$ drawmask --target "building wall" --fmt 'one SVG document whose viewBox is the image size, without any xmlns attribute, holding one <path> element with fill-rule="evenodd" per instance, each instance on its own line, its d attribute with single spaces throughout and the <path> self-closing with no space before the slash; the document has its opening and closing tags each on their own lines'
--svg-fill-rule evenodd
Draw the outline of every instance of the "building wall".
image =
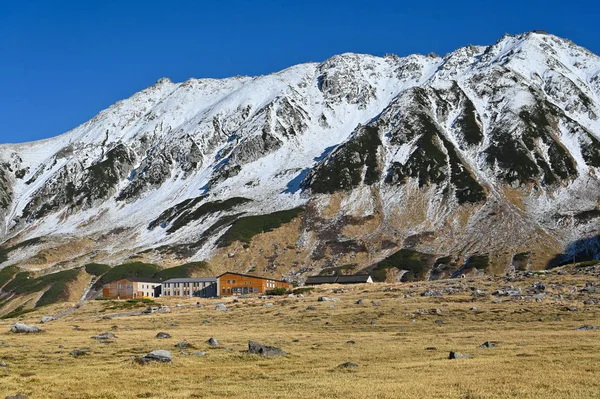
<svg viewBox="0 0 600 399">
<path fill-rule="evenodd" d="M 136 298 L 141 298 L 145 297 L 150 298 L 154 298 L 160 296 L 160 289 L 156 289 L 162 285 L 159 283 L 137 282 L 133 282 L 134 296 Z"/>
<path fill-rule="evenodd" d="M 218 295 L 218 281 L 216 282 L 210 282 L 166 283 L 162 283 L 162 296 L 176 296 L 199 297 L 214 297 Z"/>
<path fill-rule="evenodd" d="M 126 279 L 122 279 L 114 282 L 108 283 L 103 286 L 103 298 L 122 299 L 129 299 L 133 298 L 134 290 L 134 283 Z"/>
<path fill-rule="evenodd" d="M 282 288 L 291 289 L 291 284 L 271 279 L 239 275 L 237 274 L 227 273 L 219 277 L 219 286 L 220 290 L 219 295 L 223 296 L 234 295 L 239 295 L 254 294 L 258 293 L 262 294 L 269 290 L 277 288 Z"/>
</svg>

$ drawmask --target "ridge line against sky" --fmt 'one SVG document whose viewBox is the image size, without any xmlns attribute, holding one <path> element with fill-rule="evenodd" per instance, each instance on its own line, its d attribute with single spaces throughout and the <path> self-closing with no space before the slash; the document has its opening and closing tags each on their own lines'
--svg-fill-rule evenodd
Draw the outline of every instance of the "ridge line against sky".
<svg viewBox="0 0 600 399">
<path fill-rule="evenodd" d="M 221 78 L 239 75 L 264 75 L 306 62 L 321 62 L 334 55 L 347 52 L 381 55 L 392 53 L 402 56 L 433 52 L 442 55 L 469 44 L 488 45 L 495 43 L 504 33 L 515 34 L 540 28 L 571 40 L 595 53 L 600 53 L 600 7 L 596 2 L 522 1 L 508 0 L 501 3 L 487 1 L 431 2 L 420 4 L 385 0 L 359 1 L 325 1 L 307 0 L 300 2 L 223 0 L 219 2 L 180 0 L 166 1 L 144 0 L 103 1 L 45 0 L 0 0 L 0 52 L 3 56 L 0 73 L 5 78 L 0 99 L 0 143 L 18 143 L 57 136 L 89 120 L 103 109 L 151 85 L 163 76 L 178 82 L 193 78 Z"/>
</svg>

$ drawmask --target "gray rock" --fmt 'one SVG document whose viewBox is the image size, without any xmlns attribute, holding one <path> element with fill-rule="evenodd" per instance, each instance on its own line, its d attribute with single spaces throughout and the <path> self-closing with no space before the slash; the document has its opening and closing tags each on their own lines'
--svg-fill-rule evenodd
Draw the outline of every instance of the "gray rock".
<svg viewBox="0 0 600 399">
<path fill-rule="evenodd" d="M 464 354 L 451 351 L 449 354 L 449 355 L 448 359 L 452 360 L 453 359 L 461 359 L 470 358 L 473 356 L 470 354 Z"/>
<path fill-rule="evenodd" d="M 578 331 L 583 331 L 598 330 L 600 329 L 598 326 L 590 325 L 585 325 L 575 329 Z"/>
<path fill-rule="evenodd" d="M 441 291 L 433 290 L 427 290 L 423 292 L 420 295 L 424 297 L 439 297 L 443 296 L 443 293 Z"/>
<path fill-rule="evenodd" d="M 248 353 L 252 354 L 256 354 L 267 357 L 270 357 L 286 355 L 287 353 L 280 348 L 272 346 L 266 346 L 254 341 L 249 341 L 248 346 Z"/>
<path fill-rule="evenodd" d="M 186 341 L 187 340 L 184 340 L 180 342 L 176 344 L 175 343 L 175 347 L 182 349 L 193 348 L 194 346 Z"/>
<path fill-rule="evenodd" d="M 164 363 L 172 363 L 172 356 L 170 352 L 166 350 L 155 350 L 141 357 L 138 361 L 143 364 L 153 361 Z"/>
<path fill-rule="evenodd" d="M 486 349 L 490 349 L 495 347 L 495 344 L 491 342 L 487 341 L 486 342 L 480 345 L 479 348 Z"/>
<path fill-rule="evenodd" d="M 318 298 L 318 302 L 337 302 L 341 300 L 338 298 L 331 298 L 322 296 Z"/>
<path fill-rule="evenodd" d="M 217 303 L 215 307 L 215 310 L 220 311 L 227 311 L 228 309 L 225 304 L 221 303 Z"/>
<path fill-rule="evenodd" d="M 0 367 L 7 367 L 7 363 L 2 361 L 0 361 Z"/>
<path fill-rule="evenodd" d="M 310 310 L 312 311 L 317 310 L 316 307 L 315 307 L 311 305 L 307 307 L 306 310 Z"/>
<path fill-rule="evenodd" d="M 345 343 L 347 344 L 353 344 L 357 343 L 353 340 L 350 340 Z"/>
<path fill-rule="evenodd" d="M 218 341 L 215 338 L 211 337 L 206 342 L 209 346 L 216 347 L 220 345 Z"/>
<path fill-rule="evenodd" d="M 273 305 L 273 303 L 266 303 L 262 306 L 267 307 L 272 307 Z"/>
<path fill-rule="evenodd" d="M 154 337 L 157 339 L 167 339 L 171 338 L 171 335 L 168 333 L 164 332 L 160 332 Z"/>
<path fill-rule="evenodd" d="M 359 366 L 358 364 L 351 362 L 345 362 L 345 363 L 338 365 L 337 368 L 347 369 L 354 368 L 358 368 Z"/>
<path fill-rule="evenodd" d="M 167 306 L 162 306 L 158 308 L 158 312 L 161 313 L 169 313 L 171 312 L 171 308 Z"/>
<path fill-rule="evenodd" d="M 29 397 L 20 393 L 15 394 L 17 395 L 10 396 L 6 396 L 5 399 L 29 399 Z"/>
<path fill-rule="evenodd" d="M 38 333 L 43 332 L 43 330 L 36 326 L 31 325 L 27 325 L 21 322 L 18 322 L 12 327 L 10 331 L 14 333 Z"/>
<path fill-rule="evenodd" d="M 90 348 L 81 348 L 79 349 L 75 349 L 70 352 L 70 355 L 74 357 L 78 357 L 87 355 L 90 351 Z"/>
<path fill-rule="evenodd" d="M 96 336 L 91 337 L 92 339 L 101 340 L 105 340 L 117 338 L 113 333 L 107 332 L 105 333 L 103 333 Z"/>
<path fill-rule="evenodd" d="M 44 324 L 54 320 L 56 319 L 52 316 L 43 316 L 40 321 L 40 322 Z"/>
<path fill-rule="evenodd" d="M 360 305 L 361 305 L 365 302 L 364 301 L 363 299 L 360 299 L 356 301 L 355 304 Z"/>
<path fill-rule="evenodd" d="M 207 352 L 201 351 L 199 352 L 197 352 L 193 353 L 193 356 L 201 357 L 207 355 Z"/>
</svg>

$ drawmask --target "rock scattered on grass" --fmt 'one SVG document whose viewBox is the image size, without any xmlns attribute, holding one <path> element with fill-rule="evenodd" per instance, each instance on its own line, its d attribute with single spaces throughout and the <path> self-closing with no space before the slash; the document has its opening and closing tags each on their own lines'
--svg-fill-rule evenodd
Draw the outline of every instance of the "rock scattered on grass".
<svg viewBox="0 0 600 399">
<path fill-rule="evenodd" d="M 228 309 L 225 304 L 221 303 L 217 303 L 215 307 L 215 310 L 220 311 L 227 311 Z"/>
<path fill-rule="evenodd" d="M 15 394 L 17 395 L 10 396 L 6 396 L 5 399 L 29 399 L 29 397 L 20 393 Z"/>
<path fill-rule="evenodd" d="M 43 316 L 40 321 L 40 322 L 44 324 L 54 320 L 56 319 L 52 316 Z"/>
<path fill-rule="evenodd" d="M 90 338 L 97 340 L 105 340 L 117 338 L 113 333 L 107 332 L 92 337 Z"/>
<path fill-rule="evenodd" d="M 332 298 L 323 296 L 318 298 L 318 302 L 337 302 L 341 300 L 338 298 Z"/>
<path fill-rule="evenodd" d="M 345 369 L 358 368 L 359 366 L 358 364 L 351 362 L 345 362 L 345 363 L 338 365 L 337 368 Z"/>
<path fill-rule="evenodd" d="M 79 349 L 75 349 L 70 352 L 70 355 L 74 357 L 78 357 L 87 355 L 90 351 L 90 348 L 81 348 Z"/>
<path fill-rule="evenodd" d="M 21 322 L 18 322 L 12 327 L 10 331 L 14 333 L 40 333 L 44 331 L 40 328 L 36 326 L 31 325 L 27 325 Z"/>
<path fill-rule="evenodd" d="M 187 340 L 184 340 L 180 342 L 174 345 L 178 348 L 181 349 L 194 348 L 194 346 L 186 341 Z"/>
<path fill-rule="evenodd" d="M 491 342 L 487 341 L 485 342 L 479 346 L 479 348 L 486 349 L 490 349 L 495 347 L 495 344 Z"/>
<path fill-rule="evenodd" d="M 209 346 L 216 347 L 220 345 L 218 341 L 215 338 L 211 337 L 206 342 Z"/>
<path fill-rule="evenodd" d="M 451 360 L 456 359 L 463 359 L 470 358 L 473 356 L 470 354 L 464 354 L 451 351 L 449 354 L 448 360 L 449 359 Z"/>
<path fill-rule="evenodd" d="M 154 337 L 157 339 L 167 339 L 171 338 L 171 335 L 168 333 L 164 332 L 160 332 Z"/>
<path fill-rule="evenodd" d="M 260 355 L 262 356 L 269 357 L 282 356 L 288 354 L 280 348 L 272 346 L 266 346 L 254 341 L 249 341 L 247 353 Z"/>
<path fill-rule="evenodd" d="M 584 331 L 595 330 L 599 330 L 600 328 L 598 326 L 590 325 L 585 325 L 575 329 L 578 331 Z"/>
<path fill-rule="evenodd" d="M 144 364 L 148 363 L 153 361 L 161 363 L 172 363 L 172 356 L 170 352 L 166 350 L 155 350 L 137 359 L 139 363 Z"/>
</svg>

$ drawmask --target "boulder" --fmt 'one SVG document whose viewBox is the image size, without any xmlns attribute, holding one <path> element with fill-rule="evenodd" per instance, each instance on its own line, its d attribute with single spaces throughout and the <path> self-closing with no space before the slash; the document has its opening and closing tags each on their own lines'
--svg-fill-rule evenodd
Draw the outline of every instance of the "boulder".
<svg viewBox="0 0 600 399">
<path fill-rule="evenodd" d="M 6 396 L 5 399 L 29 399 L 29 397 L 20 393 L 15 394 L 17 395 L 10 396 Z"/>
<path fill-rule="evenodd" d="M 360 305 L 361 305 L 365 302 L 364 301 L 363 299 L 360 299 L 356 301 L 355 304 Z"/>
<path fill-rule="evenodd" d="M 221 303 L 219 303 L 215 305 L 215 310 L 220 311 L 228 311 L 228 309 L 225 304 Z"/>
<path fill-rule="evenodd" d="M 54 320 L 56 319 L 52 316 L 43 316 L 40 321 L 40 322 L 44 324 Z"/>
<path fill-rule="evenodd" d="M 307 307 L 306 310 L 310 310 L 312 311 L 317 310 L 316 307 L 315 307 L 311 305 Z"/>
<path fill-rule="evenodd" d="M 91 337 L 92 339 L 101 340 L 105 340 L 117 338 L 113 333 L 107 332 L 105 333 L 104 333 Z"/>
<path fill-rule="evenodd" d="M 36 326 L 23 324 L 25 323 L 18 322 L 12 327 L 10 331 L 14 333 L 38 333 L 43 332 L 43 330 Z"/>
<path fill-rule="evenodd" d="M 209 346 L 216 347 L 220 345 L 218 341 L 215 338 L 211 337 L 206 342 Z"/>
<path fill-rule="evenodd" d="M 479 346 L 479 348 L 486 349 L 490 349 L 495 347 L 495 344 L 491 342 L 487 341 L 485 342 Z"/>
<path fill-rule="evenodd" d="M 359 366 L 358 364 L 351 362 L 345 362 L 345 363 L 338 365 L 337 368 L 346 369 L 354 368 L 358 368 Z"/>
<path fill-rule="evenodd" d="M 194 348 L 194 346 L 186 341 L 187 340 L 184 340 L 180 342 L 174 345 L 178 348 L 181 349 Z"/>
<path fill-rule="evenodd" d="M 138 362 L 142 364 L 148 363 L 153 361 L 163 363 L 172 363 L 172 356 L 170 352 L 166 350 L 155 350 L 138 359 Z"/>
<path fill-rule="evenodd" d="M 585 325 L 575 329 L 578 331 L 585 331 L 598 330 L 600 329 L 598 326 L 590 325 Z"/>
<path fill-rule="evenodd" d="M 0 361 L 0 367 L 6 367 L 8 366 L 6 362 Z"/>
<path fill-rule="evenodd" d="M 451 351 L 449 354 L 448 360 L 449 359 L 451 360 L 456 359 L 461 359 L 470 358 L 473 356 L 470 354 L 464 354 Z"/>
<path fill-rule="evenodd" d="M 70 355 L 74 357 L 78 357 L 87 355 L 89 353 L 90 349 L 91 348 L 82 348 L 78 349 L 75 349 L 70 352 Z"/>
<path fill-rule="evenodd" d="M 331 298 L 322 296 L 318 298 L 318 302 L 336 302 L 341 300 L 338 298 Z"/>
<path fill-rule="evenodd" d="M 277 347 L 271 346 L 266 346 L 254 341 L 249 341 L 248 346 L 248 353 L 252 354 L 256 354 L 267 357 L 270 357 L 286 355 L 287 353 L 281 349 Z"/>
<path fill-rule="evenodd" d="M 164 332 L 160 332 L 154 337 L 157 339 L 167 339 L 171 338 L 171 335 L 168 333 Z"/>
</svg>

